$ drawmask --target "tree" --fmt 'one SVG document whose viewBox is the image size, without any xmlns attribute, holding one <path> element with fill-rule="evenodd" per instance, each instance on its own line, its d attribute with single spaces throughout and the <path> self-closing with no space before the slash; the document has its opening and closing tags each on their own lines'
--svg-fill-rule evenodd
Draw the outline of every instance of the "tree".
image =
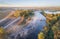
<svg viewBox="0 0 60 39">
<path fill-rule="evenodd" d="M 52 29 L 53 31 L 57 31 L 58 29 L 58 27 L 57 26 L 53 26 Z"/>
<path fill-rule="evenodd" d="M 21 10 L 16 10 L 14 14 L 12 14 L 16 17 L 19 17 L 21 12 L 19 11 Z"/>
<path fill-rule="evenodd" d="M 54 34 L 51 28 L 50 28 L 46 34 L 45 39 L 54 39 Z"/>
<path fill-rule="evenodd" d="M 16 24 L 21 24 L 24 20 L 25 19 L 26 19 L 34 15 L 35 14 L 30 11 L 30 13 L 28 10 L 24 10 L 24 11 L 20 13 L 21 20 Z"/>
<path fill-rule="evenodd" d="M 0 39 L 7 39 L 8 38 L 7 35 L 6 31 L 1 27 L 0 28 Z"/>
<path fill-rule="evenodd" d="M 54 39 L 54 33 L 52 29 L 52 27 L 56 22 L 58 20 L 52 19 L 49 23 L 49 25 L 48 23 L 49 28 L 48 32 L 46 34 L 45 39 Z"/>
<path fill-rule="evenodd" d="M 41 31 L 38 35 L 38 39 L 44 39 L 44 33 L 42 32 Z"/>
<path fill-rule="evenodd" d="M 43 29 L 44 32 L 48 32 L 48 26 L 45 26 Z"/>
</svg>

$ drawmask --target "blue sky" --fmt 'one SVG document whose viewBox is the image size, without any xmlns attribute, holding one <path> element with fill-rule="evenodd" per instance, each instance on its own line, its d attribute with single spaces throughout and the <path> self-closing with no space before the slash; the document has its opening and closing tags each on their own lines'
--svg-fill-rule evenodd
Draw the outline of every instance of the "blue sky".
<svg viewBox="0 0 60 39">
<path fill-rule="evenodd" d="M 44 7 L 48 6 L 46 7 L 51 6 L 60 6 L 60 0 L 0 0 L 0 6 L 21 6 L 25 7 L 23 6 L 29 7 L 27 6 L 36 7 Z"/>
</svg>

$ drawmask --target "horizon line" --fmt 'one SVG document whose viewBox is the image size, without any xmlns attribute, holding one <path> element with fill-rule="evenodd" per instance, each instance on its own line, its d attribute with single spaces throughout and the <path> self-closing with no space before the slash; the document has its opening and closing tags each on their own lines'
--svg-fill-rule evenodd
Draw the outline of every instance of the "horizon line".
<svg viewBox="0 0 60 39">
<path fill-rule="evenodd" d="M 24 7 L 26 8 L 33 7 L 31 8 L 36 7 L 36 8 L 43 7 L 60 7 L 60 6 L 0 6 L 1 7 L 19 7 L 23 8 Z"/>
<path fill-rule="evenodd" d="M 0 5 L 0 7 L 60 7 L 60 6 L 26 6 L 14 5 Z"/>
</svg>

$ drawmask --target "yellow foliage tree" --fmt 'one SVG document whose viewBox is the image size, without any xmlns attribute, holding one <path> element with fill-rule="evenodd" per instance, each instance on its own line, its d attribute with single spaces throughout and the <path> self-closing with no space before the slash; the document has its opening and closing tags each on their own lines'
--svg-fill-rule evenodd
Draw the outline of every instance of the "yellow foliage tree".
<svg viewBox="0 0 60 39">
<path fill-rule="evenodd" d="M 48 32 L 48 30 L 49 30 L 47 26 L 45 26 L 43 30 L 45 31 L 43 32 Z"/>
<path fill-rule="evenodd" d="M 42 32 L 41 31 L 38 35 L 38 39 L 44 39 L 44 33 Z"/>
<path fill-rule="evenodd" d="M 54 31 L 55 31 L 59 28 L 57 26 L 53 26 L 52 29 Z"/>
<path fill-rule="evenodd" d="M 1 26 L 0 28 L 0 39 L 7 39 L 7 36 L 5 31 Z"/>
<path fill-rule="evenodd" d="M 16 10 L 14 14 L 15 17 L 19 17 L 20 15 L 20 11 L 18 10 Z"/>
</svg>

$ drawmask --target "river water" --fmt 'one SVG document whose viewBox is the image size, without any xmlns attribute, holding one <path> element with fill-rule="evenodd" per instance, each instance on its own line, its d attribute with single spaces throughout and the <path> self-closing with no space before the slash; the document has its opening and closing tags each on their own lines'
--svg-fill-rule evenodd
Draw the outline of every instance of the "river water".
<svg viewBox="0 0 60 39">
<path fill-rule="evenodd" d="M 34 12 L 35 14 L 32 20 L 31 20 L 30 24 L 28 24 L 25 28 L 24 27 L 20 33 L 20 35 L 22 38 L 22 39 L 26 38 L 24 39 L 37 39 L 37 36 L 40 31 L 42 31 L 43 28 L 46 24 L 46 19 L 42 14 L 41 15 L 39 11 L 36 11 Z"/>
</svg>

